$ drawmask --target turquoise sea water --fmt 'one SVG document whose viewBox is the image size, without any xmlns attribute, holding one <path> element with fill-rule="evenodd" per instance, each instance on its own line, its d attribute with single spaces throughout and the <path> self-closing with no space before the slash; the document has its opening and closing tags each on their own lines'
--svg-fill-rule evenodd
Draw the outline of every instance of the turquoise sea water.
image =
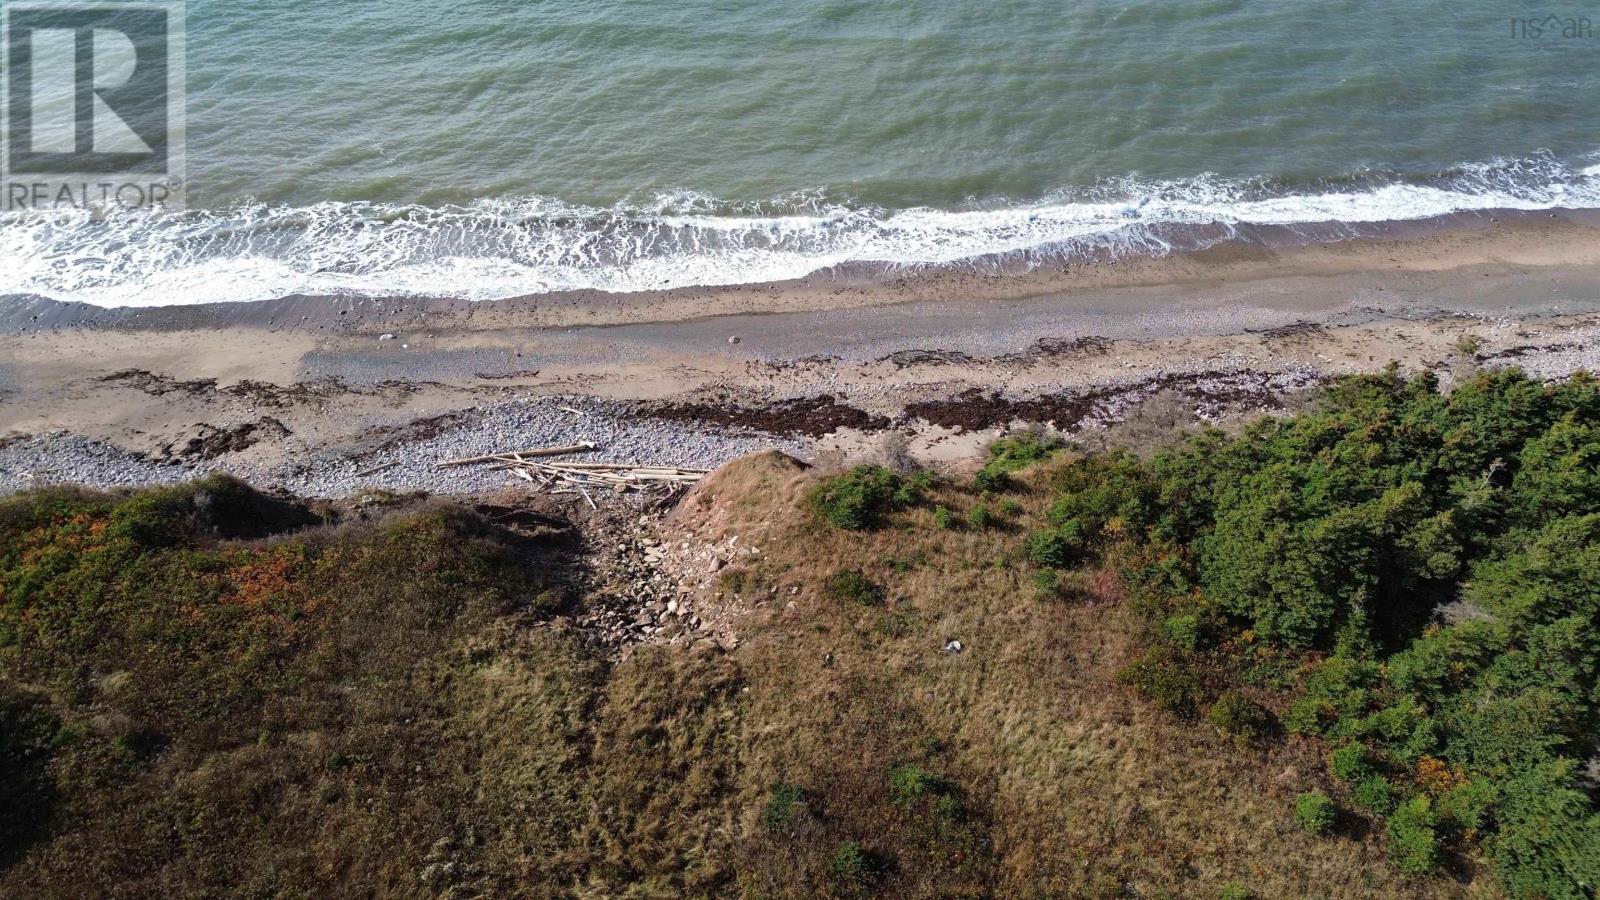
<svg viewBox="0 0 1600 900">
<path fill-rule="evenodd" d="M 1166 2 L 729 2 L 616 2 L 193 0 L 188 4 L 189 211 L 106 219 L 0 219 L 0 289 L 117 306 L 257 299 L 292 293 L 442 294 L 485 298 L 567 288 L 631 289 L 788 278 L 847 262 L 898 266 L 1062 257 L 1089 251 L 1163 252 L 1184 229 L 1214 236 L 1251 223 L 1288 226 L 1423 218 L 1461 210 L 1600 206 L 1600 38 L 1514 28 L 1513 19 L 1600 19 L 1600 3 L 1543 6 L 1517 0 L 1304 3 L 1286 0 Z"/>
</svg>

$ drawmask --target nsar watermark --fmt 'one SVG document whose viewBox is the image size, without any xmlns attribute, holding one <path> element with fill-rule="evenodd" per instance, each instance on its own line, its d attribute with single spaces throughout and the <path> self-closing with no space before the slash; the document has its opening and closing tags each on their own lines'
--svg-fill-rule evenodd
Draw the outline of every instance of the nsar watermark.
<svg viewBox="0 0 1600 900">
<path fill-rule="evenodd" d="M 1538 14 L 1523 17 L 1511 17 L 1510 22 L 1511 36 L 1518 41 L 1533 43 L 1543 47 L 1570 47 L 1585 41 L 1594 41 L 1594 25 L 1588 17 L 1548 14 Z"/>
<path fill-rule="evenodd" d="M 157 206 L 181 208 L 184 194 L 185 130 L 184 6 L 181 0 L 145 0 L 138 2 L 0 2 L 0 46 L 3 50 L 4 97 L 1 106 L 0 210 L 129 209 Z"/>
</svg>

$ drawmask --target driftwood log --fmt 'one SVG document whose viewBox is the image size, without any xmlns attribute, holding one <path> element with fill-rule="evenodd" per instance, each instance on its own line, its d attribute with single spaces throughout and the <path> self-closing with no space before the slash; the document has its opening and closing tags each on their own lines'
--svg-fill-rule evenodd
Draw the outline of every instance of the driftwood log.
<svg viewBox="0 0 1600 900">
<path fill-rule="evenodd" d="M 591 441 L 582 443 L 563 447 L 547 447 L 455 459 L 438 463 L 438 467 L 449 467 L 489 462 L 499 460 L 505 457 L 551 457 L 591 451 L 597 448 Z"/>
<path fill-rule="evenodd" d="M 670 495 L 702 479 L 709 470 L 635 463 L 588 463 L 572 461 L 549 461 L 553 457 L 587 452 L 598 449 L 593 442 L 584 442 L 576 445 L 496 453 L 439 462 L 440 467 L 488 464 L 495 470 L 503 470 L 523 481 L 549 489 L 554 493 L 580 493 L 592 507 L 597 507 L 587 488 L 608 488 L 619 494 L 635 490 Z"/>
</svg>

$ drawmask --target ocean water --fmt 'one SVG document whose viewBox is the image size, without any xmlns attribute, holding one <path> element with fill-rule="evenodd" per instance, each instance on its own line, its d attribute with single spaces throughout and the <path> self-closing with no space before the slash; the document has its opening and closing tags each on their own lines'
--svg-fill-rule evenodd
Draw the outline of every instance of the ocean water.
<svg viewBox="0 0 1600 900">
<path fill-rule="evenodd" d="M 1514 31 L 1513 18 L 1600 17 L 1594 3 L 1536 5 L 1530 0 L 1332 0 L 1315 4 L 1292 0 L 956 0 L 918 4 L 877 0 L 599 0 L 388 0 L 355 4 L 333 0 L 189 0 L 189 209 L 177 213 L 0 217 L 0 291 L 112 306 L 256 300 L 296 293 L 501 297 L 563 289 L 631 290 L 786 279 L 837 266 L 1028 265 L 1091 253 L 1158 253 L 1225 237 L 1248 225 L 1307 226 L 1419 219 L 1467 210 L 1600 207 L 1600 38 Z"/>
</svg>

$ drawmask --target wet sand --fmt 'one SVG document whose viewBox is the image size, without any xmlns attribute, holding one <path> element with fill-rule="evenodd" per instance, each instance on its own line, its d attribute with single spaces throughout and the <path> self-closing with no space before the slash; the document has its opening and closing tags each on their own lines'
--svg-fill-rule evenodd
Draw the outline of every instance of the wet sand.
<svg viewBox="0 0 1600 900">
<path fill-rule="evenodd" d="M 65 432 L 153 458 L 176 459 L 197 439 L 210 464 L 266 471 L 302 455 L 328 454 L 390 428 L 533 397 L 571 394 L 615 404 L 619 421 L 701 421 L 705 431 L 801 440 L 815 456 L 873 452 L 893 434 L 906 451 L 932 460 L 956 458 L 1009 420 L 986 409 L 1051 420 L 1065 431 L 1099 428 L 1127 413 L 1127 400 L 1170 394 L 1208 418 L 1252 414 L 1280 402 L 1283 388 L 1398 361 L 1406 370 L 1437 369 L 1448 377 L 1474 365 L 1521 364 L 1553 377 L 1595 364 L 1600 308 L 1600 227 L 1573 218 L 1520 218 L 1506 222 L 1277 250 L 1241 242 L 1183 256 L 1071 266 L 1010 277 L 947 270 L 872 283 L 836 274 L 796 283 L 641 295 L 574 295 L 467 304 L 448 301 L 297 298 L 249 304 L 129 310 L 96 310 L 29 300 L 0 300 L 0 436 Z M 249 425 L 245 439 L 216 439 Z"/>
</svg>

